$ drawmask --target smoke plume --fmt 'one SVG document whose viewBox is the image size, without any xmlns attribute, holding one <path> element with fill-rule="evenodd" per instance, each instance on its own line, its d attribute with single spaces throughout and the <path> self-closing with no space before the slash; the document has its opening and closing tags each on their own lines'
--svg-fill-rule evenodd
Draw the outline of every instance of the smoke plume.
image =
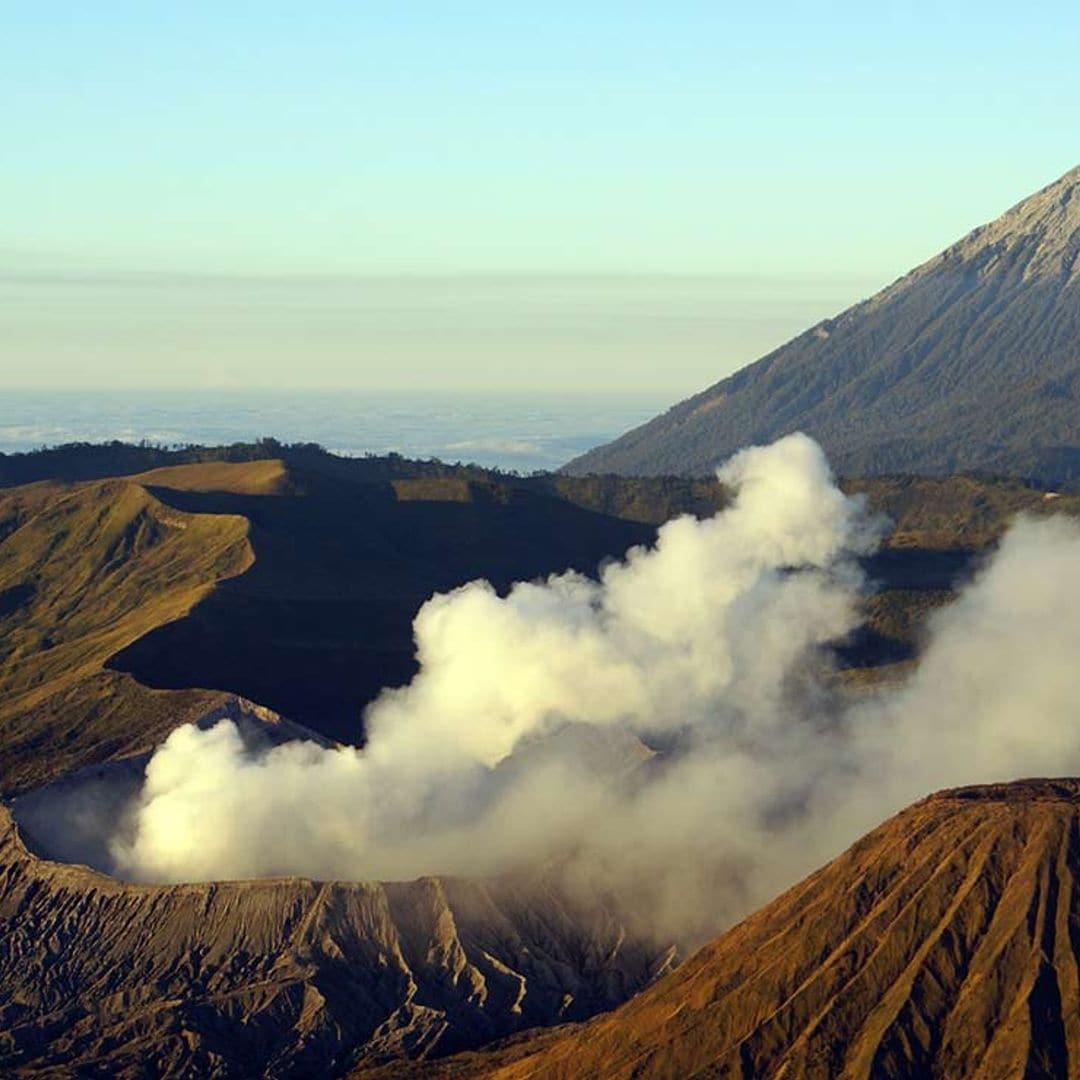
<svg viewBox="0 0 1080 1080">
<path fill-rule="evenodd" d="M 386 691 L 367 711 L 364 750 L 296 742 L 260 751 L 247 750 L 234 724 L 177 728 L 153 757 L 129 821 L 109 845 L 115 872 L 138 881 L 173 881 L 295 874 L 319 878 L 410 878 L 427 874 L 491 874 L 544 865 L 586 896 L 603 892 L 655 933 L 690 939 L 715 931 L 817 865 L 892 811 L 940 786 L 1080 770 L 1080 737 L 1074 651 L 1080 636 L 1080 530 L 1066 520 L 1022 521 L 1009 532 L 995 557 L 957 601 L 933 620 L 926 652 L 907 683 L 869 696 L 845 691 L 830 667 L 828 648 L 856 628 L 864 582 L 857 559 L 877 546 L 883 526 L 836 487 L 822 451 L 803 435 L 736 454 L 718 474 L 737 494 L 729 507 L 707 521 L 682 517 L 663 526 L 653 547 L 634 549 L 594 580 L 572 573 L 516 585 L 503 597 L 482 581 L 430 599 L 414 620 L 419 673 L 408 687 Z"/>
</svg>

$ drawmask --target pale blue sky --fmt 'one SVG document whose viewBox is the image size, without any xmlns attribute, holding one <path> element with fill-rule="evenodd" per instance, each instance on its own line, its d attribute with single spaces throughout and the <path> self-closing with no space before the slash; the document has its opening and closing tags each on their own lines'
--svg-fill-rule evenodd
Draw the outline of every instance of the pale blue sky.
<svg viewBox="0 0 1080 1080">
<path fill-rule="evenodd" d="M 531 386 L 596 389 L 619 377 L 624 387 L 684 395 L 889 281 L 1080 161 L 1080 12 L 1075 4 L 896 4 L 550 3 L 519 11 L 506 4 L 43 3 L 0 6 L 0 157 L 0 385 Z"/>
</svg>

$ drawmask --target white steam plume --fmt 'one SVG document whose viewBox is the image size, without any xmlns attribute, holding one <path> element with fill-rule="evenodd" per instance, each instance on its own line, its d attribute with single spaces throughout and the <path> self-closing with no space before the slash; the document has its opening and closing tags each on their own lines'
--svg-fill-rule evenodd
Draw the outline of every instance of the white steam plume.
<svg viewBox="0 0 1080 1080">
<path fill-rule="evenodd" d="M 320 878 L 401 878 L 433 873 L 492 873 L 550 862 L 585 892 L 610 891 L 659 934 L 692 937 L 715 930 L 820 862 L 891 811 L 938 786 L 1080 770 L 1080 733 L 1072 651 L 1080 636 L 1080 530 L 1064 521 L 1023 522 L 1012 530 L 992 564 L 958 601 L 935 620 L 929 649 L 907 685 L 852 705 L 830 688 L 823 646 L 854 629 L 862 579 L 854 557 L 875 547 L 881 527 L 836 487 L 819 447 L 803 435 L 737 454 L 719 473 L 738 492 L 732 506 L 708 521 L 680 518 L 663 526 L 653 549 L 634 549 L 595 582 L 574 573 L 514 587 L 505 598 L 480 581 L 428 601 L 414 621 L 420 671 L 409 687 L 385 692 L 367 711 L 368 744 L 363 751 L 298 743 L 248 753 L 233 725 L 178 728 L 151 760 L 131 827 L 110 845 L 116 871 L 133 879 L 163 881 L 297 874 Z"/>
</svg>

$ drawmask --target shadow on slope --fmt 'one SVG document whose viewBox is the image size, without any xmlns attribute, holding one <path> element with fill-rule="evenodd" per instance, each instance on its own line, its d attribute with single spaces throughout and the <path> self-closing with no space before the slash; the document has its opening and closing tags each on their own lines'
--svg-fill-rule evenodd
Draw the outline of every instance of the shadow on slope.
<svg viewBox="0 0 1080 1080">
<path fill-rule="evenodd" d="M 293 491 L 271 496 L 150 488 L 157 500 L 188 513 L 240 515 L 248 520 L 255 563 L 245 574 L 221 584 L 183 619 L 155 629 L 114 656 L 107 665 L 155 688 L 208 687 L 231 691 L 262 703 L 333 739 L 361 741 L 360 712 L 382 687 L 406 683 L 415 671 L 410 626 L 417 609 L 433 594 L 483 576 L 501 590 L 513 583 L 572 568 L 593 574 L 602 560 L 652 538 L 652 527 L 601 515 L 550 497 L 507 485 L 443 478 L 376 484 L 345 484 L 313 474 L 291 473 Z"/>
</svg>

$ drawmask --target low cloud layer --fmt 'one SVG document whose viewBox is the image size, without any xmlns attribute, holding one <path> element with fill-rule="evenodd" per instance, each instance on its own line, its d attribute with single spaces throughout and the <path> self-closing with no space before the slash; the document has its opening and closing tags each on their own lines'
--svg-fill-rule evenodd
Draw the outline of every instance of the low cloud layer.
<svg viewBox="0 0 1080 1080">
<path fill-rule="evenodd" d="M 1073 653 L 1080 636 L 1080 529 L 1065 520 L 1023 521 L 1013 527 L 992 561 L 956 602 L 933 620 L 925 656 L 905 685 L 854 698 L 832 676 L 826 646 L 855 629 L 864 582 L 856 560 L 878 544 L 882 525 L 836 487 L 820 448 L 803 435 L 737 454 L 719 473 L 738 493 L 731 507 L 707 521 L 680 518 L 662 527 L 654 548 L 633 550 L 594 581 L 573 573 L 517 585 L 503 598 L 483 581 L 431 598 L 414 621 L 420 672 L 408 687 L 387 691 L 368 709 L 366 749 L 326 749 L 304 742 L 250 752 L 232 723 L 177 729 L 149 762 L 137 804 L 110 848 L 114 871 L 135 880 L 166 881 L 297 874 L 319 878 L 407 878 L 433 873 L 488 874 L 545 865 L 585 895 L 612 894 L 641 926 L 688 940 L 715 931 L 805 873 L 893 811 L 941 786 L 1080 771 L 1080 725 Z"/>
</svg>

